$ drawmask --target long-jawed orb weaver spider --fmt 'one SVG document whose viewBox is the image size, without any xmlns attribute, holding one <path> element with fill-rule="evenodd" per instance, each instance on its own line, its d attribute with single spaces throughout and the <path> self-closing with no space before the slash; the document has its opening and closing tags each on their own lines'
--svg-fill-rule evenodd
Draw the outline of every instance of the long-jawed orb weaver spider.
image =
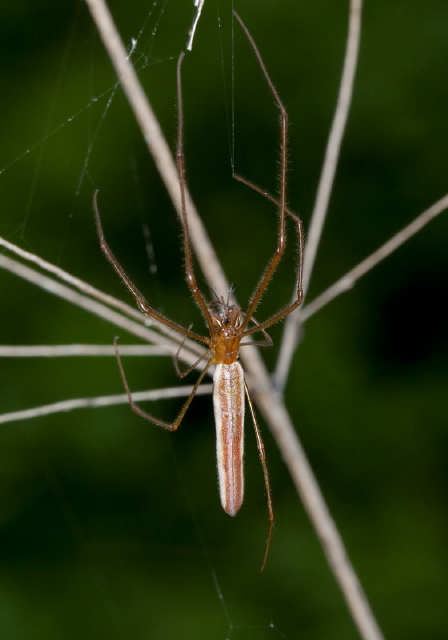
<svg viewBox="0 0 448 640">
<path fill-rule="evenodd" d="M 186 279 L 191 293 L 207 324 L 209 336 L 203 336 L 166 317 L 151 306 L 132 282 L 112 252 L 105 238 L 95 196 L 94 207 L 98 235 L 102 251 L 135 299 L 139 308 L 146 315 L 187 337 L 207 345 L 208 350 L 193 366 L 183 373 L 177 372 L 182 377 L 187 374 L 203 359 L 207 360 L 206 364 L 175 421 L 170 424 L 146 412 L 134 403 L 117 348 L 116 353 L 122 379 L 132 411 L 149 421 L 170 431 L 177 430 L 199 386 L 210 367 L 214 364 L 213 385 L 213 401 L 216 431 L 217 462 L 220 497 L 223 508 L 229 515 L 236 515 L 242 505 L 244 494 L 243 456 L 244 446 L 244 420 L 246 395 L 254 425 L 259 453 L 263 471 L 267 497 L 269 528 L 262 568 L 264 568 L 271 540 L 274 520 L 270 486 L 263 443 L 241 364 L 239 362 L 239 348 L 253 342 L 241 342 L 245 337 L 261 332 L 264 338 L 259 344 L 266 346 L 272 345 L 272 341 L 266 330 L 300 306 L 303 297 L 302 276 L 303 234 L 301 219 L 288 210 L 286 204 L 287 138 L 288 118 L 287 113 L 271 80 L 255 42 L 239 16 L 235 12 L 235 16 L 249 41 L 280 112 L 280 160 L 279 193 L 276 199 L 249 181 L 239 176 L 235 177 L 276 204 L 278 208 L 277 246 L 262 275 L 252 295 L 246 313 L 230 301 L 231 291 L 226 296 L 207 302 L 198 286 L 194 269 L 186 206 L 186 186 L 183 144 L 183 116 L 181 74 L 185 51 L 180 54 L 177 65 L 178 126 L 176 155 L 179 180 L 183 245 Z M 295 221 L 298 242 L 297 299 L 261 323 L 254 319 L 254 313 L 284 254 L 286 242 L 286 214 Z"/>
</svg>

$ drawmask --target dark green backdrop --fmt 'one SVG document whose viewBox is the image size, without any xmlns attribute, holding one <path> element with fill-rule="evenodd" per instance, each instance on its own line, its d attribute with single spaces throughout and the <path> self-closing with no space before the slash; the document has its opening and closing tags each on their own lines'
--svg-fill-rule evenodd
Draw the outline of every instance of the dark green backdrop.
<svg viewBox="0 0 448 640">
<path fill-rule="evenodd" d="M 271 436 L 264 429 L 277 523 L 265 574 L 259 574 L 267 523 L 263 484 L 254 438 L 247 425 L 247 499 L 237 519 L 227 518 L 220 508 L 216 487 L 211 399 L 197 398 L 180 431 L 173 436 L 136 418 L 127 407 L 86 410 L 0 426 L 0 634 L 3 640 L 194 638 L 347 640 L 358 637 Z M 287 405 L 386 637 L 397 640 L 447 638 L 447 335 L 448 219 L 446 213 L 345 295 L 308 322 L 303 344 L 295 357 L 286 392 Z M 183 324 L 201 325 L 184 284 L 177 219 L 120 89 L 102 121 L 114 75 L 83 2 L 4 2 L 0 11 L 1 82 L 0 123 L 0 234 L 108 292 L 129 299 L 99 251 L 92 218 L 92 193 L 98 187 L 104 224 L 115 251 L 152 304 Z M 448 5 L 443 1 L 416 2 L 373 0 L 365 2 L 364 29 L 354 100 L 330 211 L 310 293 L 310 300 L 448 190 Z M 246 300 L 275 242 L 275 211 L 255 194 L 232 181 L 216 2 L 207 1 L 184 77 L 187 169 L 191 191 L 240 300 Z M 239 0 L 236 7 L 250 27 L 291 117 L 289 202 L 308 222 L 335 102 L 345 43 L 348 2 L 339 0 L 254 2 Z M 111 343 L 116 329 L 6 273 L 1 272 L 1 343 L 10 344 Z M 0 405 L 4 413 L 65 399 L 122 392 L 114 359 L 0 360 Z M 274 191 L 277 167 L 277 112 L 243 36 L 236 30 L 235 158 L 237 172 Z M 157 6 L 137 46 L 136 66 L 169 141 L 175 140 L 175 61 L 193 16 L 190 1 L 170 0 L 159 22 Z M 170 359 L 127 359 L 126 364 L 133 390 L 177 384 Z M 110 4 L 126 43 L 138 37 L 151 3 L 134 0 Z M 289 298 L 293 284 L 292 251 L 262 306 L 262 316 L 278 308 Z M 230 73 L 230 4 L 220 1 L 225 72 Z M 150 275 L 141 225 L 150 225 L 158 271 Z M 170 419 L 178 407 L 160 402 L 150 410 Z M 271 369 L 277 354 L 276 347 L 263 353 Z M 135 341 L 121 332 L 121 343 Z M 271 332 L 278 345 L 280 327 Z"/>
</svg>

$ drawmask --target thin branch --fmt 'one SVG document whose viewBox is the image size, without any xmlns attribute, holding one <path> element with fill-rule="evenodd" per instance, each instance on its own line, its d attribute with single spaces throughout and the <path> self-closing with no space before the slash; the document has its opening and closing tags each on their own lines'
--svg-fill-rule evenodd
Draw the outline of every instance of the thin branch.
<svg viewBox="0 0 448 640">
<path fill-rule="evenodd" d="M 335 176 L 343 137 L 351 104 L 355 76 L 359 52 L 361 28 L 362 0 L 351 0 L 350 4 L 348 34 L 343 69 L 336 108 L 328 140 L 314 208 L 309 229 L 307 233 L 303 272 L 303 289 L 305 297 L 308 289 L 314 264 L 323 229 Z M 297 345 L 300 317 L 297 312 L 289 315 L 286 320 L 276 368 L 274 376 L 276 387 L 282 390 L 285 386 L 293 355 Z"/>
<path fill-rule="evenodd" d="M 97 408 L 130 403 L 126 394 L 117 394 L 119 395 L 102 396 L 91 398 L 86 398 L 72 399 L 29 409 L 27 410 L 13 412 L 0 415 L 0 424 L 4 424 L 9 422 L 32 419 L 52 414 L 70 411 L 83 408 Z M 184 397 L 188 396 L 192 390 L 192 385 L 187 386 L 173 387 L 148 391 L 136 392 L 131 395 L 135 402 L 152 401 Z M 204 384 L 197 390 L 197 394 L 202 395 L 210 394 L 212 391 L 213 384 Z"/>
<path fill-rule="evenodd" d="M 304 260 L 303 289 L 308 290 L 314 264 L 322 233 L 339 158 L 342 141 L 345 130 L 352 99 L 354 82 L 358 60 L 361 29 L 362 0 L 351 0 L 349 16 L 348 35 L 342 75 L 336 109 L 328 141 L 315 204 L 307 237 L 307 243 Z"/>
<path fill-rule="evenodd" d="M 205 0 L 194 0 L 194 5 L 196 8 L 196 14 L 191 28 L 189 34 L 189 38 L 187 44 L 187 50 L 190 51 L 192 50 L 193 42 L 194 37 L 197 26 L 203 7 Z"/>
<path fill-rule="evenodd" d="M 79 293 L 49 277 L 44 275 L 37 271 L 26 266 L 19 262 L 0 253 L 0 267 L 5 269 L 43 289 L 50 293 L 59 297 L 104 319 L 113 324 L 146 341 L 165 347 L 168 353 L 175 354 L 179 351 L 179 339 L 174 340 L 164 336 L 116 312 L 92 298 Z M 186 341 L 178 357 L 190 365 L 197 361 L 198 345 L 195 345 L 195 349 L 191 350 Z M 139 314 L 141 320 L 144 316 Z"/>
<path fill-rule="evenodd" d="M 116 357 L 114 345 L 68 344 L 66 345 L 0 345 L 0 357 L 13 358 L 29 358 L 42 357 L 47 358 L 81 356 L 91 357 L 110 356 Z M 120 345 L 120 356 L 137 356 L 144 357 L 157 355 L 158 356 L 166 356 L 170 355 L 165 347 L 149 345 Z"/>
<path fill-rule="evenodd" d="M 27 251 L 0 237 L 0 245 L 21 258 L 26 261 L 37 266 L 45 272 L 53 274 L 59 279 L 85 294 L 115 309 L 147 326 L 154 326 L 159 331 L 172 338 L 178 335 L 165 325 L 147 317 L 134 307 L 116 298 L 105 293 L 86 282 L 72 275 L 55 265 L 34 254 Z M 197 351 L 198 345 L 192 341 L 187 341 L 188 348 Z"/>
<path fill-rule="evenodd" d="M 448 209 L 448 193 L 405 227 L 336 282 L 330 287 L 302 309 L 300 313 L 300 321 L 304 322 L 334 299 L 346 291 L 351 289 L 357 281 L 400 247 L 432 220 L 444 211 Z"/>
</svg>

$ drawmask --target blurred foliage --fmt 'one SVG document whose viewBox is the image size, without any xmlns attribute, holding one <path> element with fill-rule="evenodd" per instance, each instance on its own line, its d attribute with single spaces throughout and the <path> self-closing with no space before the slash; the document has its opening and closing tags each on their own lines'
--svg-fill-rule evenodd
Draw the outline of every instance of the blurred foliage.
<svg viewBox="0 0 448 640">
<path fill-rule="evenodd" d="M 254 638 L 349 639 L 358 637 L 270 434 L 264 429 L 277 523 L 265 574 L 259 575 L 267 523 L 262 476 L 251 426 L 247 424 L 247 497 L 241 513 L 232 520 L 221 511 L 216 488 L 211 400 L 197 397 L 178 433 L 171 435 L 136 418 L 127 407 L 87 410 L 3 425 L 0 432 L 0 632 L 3 640 L 130 638 Z M 445 214 L 306 325 L 305 338 L 296 356 L 286 392 L 287 404 L 384 633 L 395 640 L 447 638 L 447 371 L 448 220 Z M 130 275 L 155 306 L 183 324 L 201 323 L 185 287 L 177 219 L 119 88 L 112 98 L 115 76 L 83 3 L 22 2 L 2 3 L 0 25 L 2 95 L 0 169 L 0 234 L 112 294 L 128 298 L 98 249 L 92 214 L 93 189 L 100 189 L 100 205 L 108 239 Z M 441 0 L 417 3 L 366 2 L 360 60 L 353 104 L 325 232 L 310 293 L 311 299 L 447 191 L 448 93 L 448 6 Z M 217 4 L 206 2 L 192 51 L 185 63 L 184 86 L 187 172 L 191 191 L 240 301 L 247 299 L 275 242 L 275 210 L 231 177 L 228 128 L 231 115 L 231 24 L 229 3 L 220 3 L 222 29 L 217 28 Z M 291 117 L 289 203 L 308 223 L 336 98 L 345 44 L 348 2 L 257 2 L 239 0 L 237 7 L 254 36 Z M 134 55 L 135 64 L 169 142 L 175 139 L 175 63 L 194 14 L 190 2 L 114 2 L 109 3 L 126 44 L 141 33 Z M 111 343 L 116 329 L 6 273 L 1 273 L 1 331 L 4 344 Z M 122 392 L 114 359 L 77 359 L 2 360 L 0 370 L 1 412 L 23 409 L 63 399 Z M 236 171 L 274 192 L 277 178 L 278 114 L 246 40 L 235 26 L 235 157 Z M 133 390 L 177 384 L 170 360 L 128 358 L 125 363 Z M 260 318 L 284 304 L 294 286 L 292 248 L 261 308 Z M 150 273 L 141 226 L 149 225 L 158 273 Z M 170 419 L 177 406 L 159 402 L 151 411 Z M 262 352 L 272 369 L 278 349 Z M 278 345 L 282 329 L 271 332 Z"/>
</svg>

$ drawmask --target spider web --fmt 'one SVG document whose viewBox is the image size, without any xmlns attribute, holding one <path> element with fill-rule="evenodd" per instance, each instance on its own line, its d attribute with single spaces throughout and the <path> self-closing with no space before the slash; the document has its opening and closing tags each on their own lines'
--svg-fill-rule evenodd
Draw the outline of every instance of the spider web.
<svg viewBox="0 0 448 640">
<path fill-rule="evenodd" d="M 277 520 L 271 557 L 263 577 L 258 575 L 266 527 L 262 477 L 249 424 L 246 467 L 248 493 L 242 513 L 232 520 L 220 512 L 215 479 L 211 400 L 197 398 L 182 429 L 174 436 L 137 421 L 127 407 L 66 413 L 1 427 L 3 607 L 0 626 L 7 638 L 56 637 L 205 637 L 230 638 L 357 637 L 272 441 L 264 428 Z M 294 362 L 286 392 L 288 403 L 379 617 L 392 636 L 414 638 L 443 633 L 443 617 L 433 594 L 447 587 L 442 568 L 446 546 L 440 518 L 444 471 L 446 346 L 442 302 L 446 297 L 445 220 L 440 220 L 311 324 L 298 360 Z M 184 286 L 176 218 L 82 3 L 74 15 L 29 3 L 26 8 L 7 7 L 8 39 L 2 39 L 5 74 L 0 192 L 2 199 L 1 235 L 118 297 L 125 295 L 99 254 L 91 214 L 92 190 L 100 188 L 100 205 L 111 242 L 131 275 L 158 308 L 186 324 L 200 325 Z M 360 70 L 353 112 L 311 293 L 324 289 L 445 192 L 446 93 L 441 78 L 447 60 L 445 11 L 434 6 L 417 15 L 379 2 L 366 17 Z M 205 6 L 185 75 L 186 162 L 190 188 L 241 300 L 246 300 L 271 249 L 276 214 L 270 205 L 230 179 L 226 107 L 220 67 L 223 54 L 217 39 L 215 8 Z M 237 7 L 251 28 L 291 117 L 290 200 L 305 218 L 311 208 L 334 102 L 344 46 L 346 15 L 331 2 L 293 9 L 281 2 L 253 13 L 250 5 Z M 185 44 L 194 11 L 174 3 L 110 7 L 169 140 L 175 139 L 174 70 L 177 53 Z M 63 398 L 102 395 L 122 390 L 114 361 L 108 359 L 4 360 L 0 369 L 3 412 L 41 405 Z M 2 272 L 4 344 L 111 343 L 116 330 Z M 238 171 L 275 192 L 277 116 L 244 43 L 236 43 L 235 156 Z M 125 360 L 133 389 L 160 388 L 175 381 L 169 357 Z M 267 295 L 263 314 L 286 302 L 293 286 L 292 251 Z M 169 419 L 177 409 L 159 401 L 156 410 Z M 229 18 L 222 12 L 224 47 L 228 46 Z M 263 354 L 273 370 L 276 352 Z M 417 304 L 423 290 L 426 305 Z M 278 344 L 280 328 L 272 333 Z"/>
</svg>

